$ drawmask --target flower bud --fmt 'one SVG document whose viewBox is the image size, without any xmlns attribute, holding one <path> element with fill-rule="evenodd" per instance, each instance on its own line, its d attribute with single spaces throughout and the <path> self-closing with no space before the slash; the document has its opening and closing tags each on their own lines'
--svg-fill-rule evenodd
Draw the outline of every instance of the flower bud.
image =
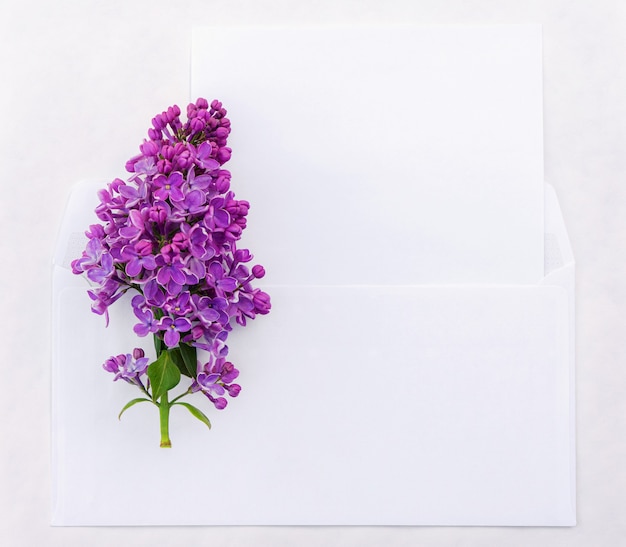
<svg viewBox="0 0 626 547">
<path fill-rule="evenodd" d="M 115 357 L 109 357 L 111 358 L 107 359 L 103 365 L 104 370 L 109 371 L 107 372 L 117 373 L 119 370 L 120 366 L 118 362 Z"/>
<path fill-rule="evenodd" d="M 219 397 L 214 400 L 214 404 L 217 409 L 220 410 L 224 409 L 227 405 L 228 403 L 226 399 L 222 397 Z"/>
<path fill-rule="evenodd" d="M 231 157 L 231 153 L 232 153 L 231 149 L 227 147 L 222 147 L 224 148 L 220 148 L 217 154 L 216 159 L 222 164 L 227 162 Z"/>
<path fill-rule="evenodd" d="M 146 256 L 152 253 L 152 245 L 153 245 L 151 241 L 146 239 L 142 239 L 135 244 L 134 248 L 137 253 L 142 256 Z"/>
<path fill-rule="evenodd" d="M 170 122 L 174 121 L 176 117 L 180 114 L 180 109 L 176 106 L 174 107 L 170 106 L 167 111 L 167 120 Z"/>
<path fill-rule="evenodd" d="M 233 385 L 229 385 L 225 386 L 228 392 L 231 397 L 237 397 L 239 394 L 241 390 L 241 386 L 237 384 L 231 384 Z"/>
<path fill-rule="evenodd" d="M 253 257 L 253 255 L 246 249 L 237 249 L 234 254 L 236 262 L 244 262 L 242 263 L 249 262 Z"/>
<path fill-rule="evenodd" d="M 154 156 L 158 154 L 159 148 L 155 142 L 151 141 L 144 141 L 140 146 L 140 150 L 144 156 Z"/>
<path fill-rule="evenodd" d="M 203 130 L 205 125 L 203 121 L 201 119 L 197 118 L 193 118 L 190 123 L 190 125 L 192 133 L 197 133 Z"/>
</svg>

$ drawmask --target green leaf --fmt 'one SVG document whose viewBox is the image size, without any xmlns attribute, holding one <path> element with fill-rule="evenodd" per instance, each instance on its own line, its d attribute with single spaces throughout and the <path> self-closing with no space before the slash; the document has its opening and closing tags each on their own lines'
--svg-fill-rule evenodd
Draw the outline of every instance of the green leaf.
<svg viewBox="0 0 626 547">
<path fill-rule="evenodd" d="M 171 358 L 178 368 L 181 373 L 186 376 L 191 377 L 187 369 L 180 351 L 179 348 L 174 348 L 169 350 Z"/>
<path fill-rule="evenodd" d="M 157 357 L 161 355 L 163 348 L 163 341 L 159 338 L 157 334 L 153 334 L 155 348 L 157 356 Z"/>
<path fill-rule="evenodd" d="M 171 357 L 169 350 L 164 350 L 156 361 L 149 365 L 147 372 L 152 388 L 152 396 L 154 401 L 158 400 L 162 395 L 180 383 L 180 371 Z"/>
<path fill-rule="evenodd" d="M 172 359 L 182 374 L 193 379 L 197 376 L 197 352 L 196 348 L 184 343 L 180 343 L 178 347 L 174 348 L 168 350 Z"/>
<path fill-rule="evenodd" d="M 190 377 L 196 378 L 197 374 L 197 351 L 196 347 L 183 343 L 182 342 L 179 346 L 180 353 L 184 362 L 186 368 Z"/>
<path fill-rule="evenodd" d="M 181 402 L 177 402 L 173 405 L 180 405 L 186 407 L 192 415 L 202 422 L 206 425 L 211 429 L 211 424 L 209 420 L 204 413 L 202 413 L 199 409 L 192 405 L 188 403 Z"/>
<path fill-rule="evenodd" d="M 118 416 L 118 420 L 120 420 L 123 413 L 129 408 L 133 406 L 138 403 L 145 401 L 149 402 L 153 402 L 149 399 L 145 398 L 137 398 L 130 401 L 123 407 Z"/>
</svg>

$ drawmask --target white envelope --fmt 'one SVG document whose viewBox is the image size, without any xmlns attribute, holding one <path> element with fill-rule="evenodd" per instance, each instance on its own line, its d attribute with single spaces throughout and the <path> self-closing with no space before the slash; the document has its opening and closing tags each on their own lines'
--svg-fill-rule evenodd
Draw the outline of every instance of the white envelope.
<svg viewBox="0 0 626 547">
<path fill-rule="evenodd" d="M 575 525 L 574 332 L 574 263 L 554 191 L 546 186 L 546 276 L 536 285 L 466 286 L 265 286 L 273 298 L 273 312 L 230 336 L 231 357 L 241 370 L 242 393 L 223 411 L 216 411 L 195 396 L 214 424 L 211 432 L 184 413 L 172 413 L 172 450 L 158 449 L 158 419 L 151 406 L 131 408 L 119 423 L 116 412 L 138 393 L 128 384 L 114 383 L 100 365 L 109 356 L 147 344 L 132 333 L 133 318 L 127 299 L 111 307 L 111 326 L 90 312 L 85 280 L 70 273 L 68 264 L 82 245 L 80 233 L 95 202 L 93 182 L 74 188 L 56 251 L 53 280 L 54 308 L 52 422 L 53 525 L 255 524 L 550 525 Z"/>
<path fill-rule="evenodd" d="M 384 163 L 345 119 L 341 134 L 348 167 L 320 141 L 320 161 L 315 163 L 289 131 L 298 129 L 299 119 L 282 115 L 274 121 L 243 92 L 228 106 L 233 124 L 233 190 L 253 204 L 245 241 L 269 272 L 261 285 L 272 297 L 273 311 L 229 336 L 230 357 L 241 371 L 242 393 L 220 412 L 197 395 L 193 396 L 214 424 L 211 431 L 182 411 L 171 413 L 172 450 L 159 449 L 158 418 L 152 405 L 132 407 L 118 423 L 117 412 L 138 393 L 131 386 L 114 382 L 100 366 L 107 357 L 141 346 L 150 353 L 149 340 L 136 338 L 128 298 L 112 305 L 110 327 L 91 312 L 86 280 L 70 274 L 69 264 L 84 248 L 83 230 L 94 221 L 95 192 L 105 181 L 82 183 L 73 190 L 58 241 L 53 274 L 52 447 L 53 525 L 246 525 L 461 525 L 570 526 L 575 524 L 574 317 L 574 261 L 554 190 L 541 181 L 541 84 L 537 27 L 513 27 L 476 32 L 461 29 L 461 47 L 491 52 L 494 40 L 501 41 L 493 58 L 504 67 L 502 47 L 512 51 L 523 75 L 505 72 L 516 84 L 500 90 L 521 101 L 499 104 L 487 121 L 494 130 L 497 114 L 510 125 L 493 166 L 479 174 L 488 158 L 465 157 L 460 150 L 472 135 L 465 118 L 446 153 L 462 159 L 474 191 L 459 188 L 458 167 L 451 166 L 442 177 L 444 188 L 462 193 L 445 196 L 401 157 Z M 294 66 L 295 76 L 308 77 L 316 70 L 304 45 L 316 43 L 308 36 L 298 43 L 296 31 L 290 31 L 307 71 Z M 217 58 L 235 43 L 240 61 L 248 38 L 243 30 L 213 52 Z M 448 53 L 433 56 L 454 66 L 454 44 L 425 30 Z M 220 60 L 215 67 L 225 84 L 236 79 L 237 67 Z M 203 65 L 194 49 L 192 93 L 200 96 L 198 73 Z M 390 200 L 375 187 L 385 172 L 389 173 Z M 332 40 L 334 51 L 345 43 L 363 46 L 362 35 L 351 42 Z M 405 153 L 407 127 L 394 136 Z M 352 162 L 365 148 L 373 163 Z M 472 65 L 490 83 L 490 66 Z M 293 114 L 302 112 L 300 98 L 289 103 Z M 316 99 L 298 87 L 301 99 L 314 104 Z M 322 197 L 344 200 L 325 209 Z M 401 63 L 389 74 L 402 76 L 406 66 Z M 395 44 L 388 31 L 381 31 L 385 44 Z M 510 177 L 500 177 L 507 164 L 514 167 Z M 228 39 L 228 31 L 217 31 L 212 38 Z M 259 138 L 265 123 L 270 139 Z M 478 102 L 480 84 L 471 80 Z M 420 196 L 429 204 L 412 207 Z M 481 102 L 485 116 L 492 100 Z M 400 105 L 412 95 L 399 93 Z M 292 176 L 296 193 L 285 182 Z M 414 38 L 402 32 L 400 42 Z"/>
</svg>

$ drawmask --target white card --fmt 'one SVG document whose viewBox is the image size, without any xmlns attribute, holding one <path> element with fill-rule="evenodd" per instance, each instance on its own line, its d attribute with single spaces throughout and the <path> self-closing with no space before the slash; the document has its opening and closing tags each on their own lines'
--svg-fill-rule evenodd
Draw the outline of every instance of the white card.
<svg viewBox="0 0 626 547">
<path fill-rule="evenodd" d="M 234 152 L 230 167 L 237 197 L 251 201 L 250 228 L 243 239 L 266 267 L 269 282 L 277 284 L 536 283 L 543 275 L 543 196 L 541 28 L 535 24 L 479 27 L 443 26 L 408 28 L 195 29 L 193 37 L 191 97 L 219 98 L 228 110 L 233 129 L 229 142 Z"/>
</svg>

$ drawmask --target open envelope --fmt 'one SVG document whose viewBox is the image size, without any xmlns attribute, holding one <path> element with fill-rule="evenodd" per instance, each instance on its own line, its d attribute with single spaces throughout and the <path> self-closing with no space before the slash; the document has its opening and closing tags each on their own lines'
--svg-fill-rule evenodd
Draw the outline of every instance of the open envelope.
<svg viewBox="0 0 626 547">
<path fill-rule="evenodd" d="M 537 197 L 537 126 L 517 119 L 530 169 L 510 184 L 522 212 L 507 210 L 508 198 L 495 184 L 501 165 L 483 175 L 494 196 L 482 188 L 473 204 L 489 224 L 507 220 L 518 228 L 503 227 L 512 244 L 502 243 L 499 263 L 444 258 L 469 244 L 439 222 L 434 237 L 410 213 L 393 226 L 393 204 L 377 193 L 366 164 L 355 170 L 363 187 L 356 186 L 350 170 L 318 179 L 333 185 L 325 193 L 355 198 L 346 206 L 359 229 L 328 219 L 333 229 L 343 227 L 350 236 L 331 249 L 328 233 L 305 221 L 324 219 L 323 202 L 304 190 L 294 215 L 292 196 L 279 171 L 269 172 L 260 153 L 250 169 L 233 166 L 233 189 L 253 205 L 247 242 L 268 271 L 263 288 L 272 295 L 272 312 L 229 336 L 230 357 L 241 371 L 242 393 L 221 413 L 204 407 L 214 426 L 210 432 L 181 412 L 171 414 L 172 450 L 158 449 L 158 426 L 152 405 L 132 407 L 118 423 L 116 413 L 136 394 L 133 387 L 114 382 L 99 366 L 107 357 L 143 344 L 132 331 L 134 320 L 127 299 L 112 305 L 110 326 L 90 312 L 86 281 L 71 274 L 68 263 L 82 252 L 85 227 L 92 222 L 97 190 L 104 182 L 80 184 L 73 190 L 60 234 L 54 265 L 53 442 L 53 525 L 241 524 L 402 525 L 503 525 L 566 526 L 575 524 L 574 362 L 574 261 L 554 190 L 541 181 Z M 385 246 L 372 220 L 376 202 L 388 228 L 406 236 L 408 251 L 394 241 Z M 367 248 L 394 250 L 396 271 L 376 261 L 367 269 Z M 256 145 L 272 148 L 245 135 L 260 135 L 250 126 L 232 146 L 246 158 Z M 284 228 L 300 236 L 302 248 L 274 236 L 280 224 L 297 219 L 302 223 Z M 434 197 L 428 207 L 459 206 L 423 187 L 423 195 Z M 261 111 L 234 101 L 251 118 L 272 125 Z M 267 127 L 273 136 L 298 125 L 281 117 L 277 127 Z M 472 223 L 466 230 L 488 237 L 495 227 Z M 456 188 L 454 169 L 441 176 L 448 188 Z M 257 168 L 264 195 L 248 179 Z M 479 49 L 512 32 L 495 32 Z M 420 253 L 435 266 L 418 269 Z M 512 29 L 522 36 L 537 36 L 534 29 Z M 302 236 L 313 231 L 325 245 Z M 481 166 L 469 158 L 468 173 Z M 394 192 L 408 184 L 396 178 Z M 292 162 L 286 169 L 290 176 L 298 171 Z M 324 211 L 330 216 L 338 209 L 329 205 Z M 336 168 L 343 163 L 324 156 Z M 268 210 L 268 193 L 276 207 Z M 489 252 L 478 245 L 474 254 Z"/>
<path fill-rule="evenodd" d="M 574 378 L 574 263 L 554 192 L 546 187 L 546 275 L 539 284 L 527 286 L 266 286 L 275 301 L 272 314 L 231 335 L 231 357 L 242 370 L 243 392 L 223 413 L 204 408 L 215 425 L 210 433 L 186 415 L 172 414 L 173 450 L 159 450 L 157 423 L 152 407 L 135 407 L 118 423 L 116 413 L 135 394 L 132 386 L 115 384 L 99 365 L 105 358 L 141 344 L 132 331 L 133 318 L 128 300 L 112 306 L 110 327 L 90 312 L 85 280 L 70 274 L 69 261 L 81 247 L 80 230 L 94 204 L 95 184 L 84 184 L 74 189 L 61 233 L 54 266 L 53 443 L 53 523 L 59 525 L 239 524 L 575 525 Z"/>
</svg>

